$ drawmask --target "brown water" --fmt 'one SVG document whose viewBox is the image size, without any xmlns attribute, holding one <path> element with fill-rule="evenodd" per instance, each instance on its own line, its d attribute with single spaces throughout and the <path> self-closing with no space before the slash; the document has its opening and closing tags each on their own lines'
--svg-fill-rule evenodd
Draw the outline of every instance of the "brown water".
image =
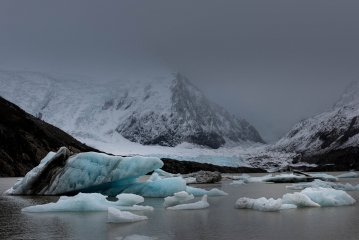
<svg viewBox="0 0 359 240">
<path fill-rule="evenodd" d="M 252 210 L 241 210 L 233 208 L 236 200 L 241 197 L 260 198 L 258 197 L 277 198 L 288 192 L 294 192 L 285 188 L 286 184 L 254 183 L 238 186 L 229 186 L 230 180 L 223 180 L 221 184 L 195 185 L 206 189 L 215 187 L 227 192 L 230 196 L 208 197 L 209 208 L 202 210 L 191 210 L 175 211 L 167 210 L 162 206 L 163 198 L 146 198 L 144 205 L 154 206 L 154 211 L 138 211 L 133 213 L 147 216 L 148 220 L 134 223 L 122 224 L 107 223 L 107 212 L 75 212 L 53 213 L 21 213 L 23 207 L 57 201 L 59 197 L 13 196 L 0 195 L 0 239 L 117 239 L 135 234 L 163 239 L 287 239 L 359 239 L 359 191 L 351 191 L 347 192 L 358 202 L 353 206 L 292 209 L 278 212 L 264 212 Z M 0 178 L 0 192 L 4 192 L 16 182 L 16 178 Z M 348 182 L 354 185 L 359 184 L 359 178 L 353 179 L 340 179 L 339 182 L 344 183 Z M 260 176 L 264 174 L 251 174 L 251 176 Z M 328 173 L 337 176 L 340 173 Z M 193 201 L 199 201 L 199 197 Z"/>
</svg>

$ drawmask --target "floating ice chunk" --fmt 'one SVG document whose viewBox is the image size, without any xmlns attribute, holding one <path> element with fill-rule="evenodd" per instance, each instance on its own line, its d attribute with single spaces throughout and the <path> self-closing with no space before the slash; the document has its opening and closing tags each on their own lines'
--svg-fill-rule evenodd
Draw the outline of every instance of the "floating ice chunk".
<svg viewBox="0 0 359 240">
<path fill-rule="evenodd" d="M 120 196 L 120 200 L 116 202 L 106 200 L 107 196 L 102 195 L 98 193 L 84 194 L 86 193 L 80 193 L 75 196 L 71 197 L 61 196 L 58 202 L 32 206 L 23 208 L 22 211 L 27 212 L 48 212 L 71 211 L 107 211 L 107 207 L 113 207 L 122 210 L 153 210 L 153 207 L 147 206 L 136 205 L 130 206 L 120 204 L 131 204 L 129 203 L 132 199 L 132 202 L 138 202 L 140 196 L 127 195 L 124 197 Z"/>
<path fill-rule="evenodd" d="M 129 194 L 123 193 L 118 195 L 115 197 L 119 200 L 116 202 L 118 205 L 125 206 L 132 206 L 139 203 L 144 202 L 144 198 L 141 196 L 134 194 Z"/>
<path fill-rule="evenodd" d="M 159 173 L 154 172 L 147 181 L 152 181 L 161 180 L 162 178 L 157 174 Z"/>
<path fill-rule="evenodd" d="M 121 237 L 116 237 L 116 240 L 154 240 L 159 239 L 155 237 L 151 237 L 142 235 L 133 234 L 135 235 L 130 235 L 123 238 Z"/>
<path fill-rule="evenodd" d="M 43 163 L 33 169 L 20 181 L 15 184 L 9 192 L 12 194 L 31 194 L 48 195 L 75 194 L 79 192 L 98 192 L 107 195 L 115 196 L 123 191 L 129 185 L 135 182 L 136 178 L 163 166 L 163 162 L 157 158 L 149 158 L 136 156 L 132 157 L 111 156 L 101 153 L 89 152 L 76 154 L 71 156 L 70 151 L 63 146 L 55 155 L 51 157 L 52 153 L 44 158 Z M 112 188 L 116 188 L 115 192 Z"/>
<path fill-rule="evenodd" d="M 125 193 L 132 193 L 146 197 L 164 197 L 171 196 L 178 192 L 187 190 L 186 189 L 186 183 L 183 179 L 182 177 L 175 177 L 171 178 L 166 178 L 154 181 L 142 182 L 137 182 L 130 185 L 125 188 L 122 192 Z"/>
<path fill-rule="evenodd" d="M 324 188 L 318 187 L 320 188 L 307 188 L 300 192 L 309 197 L 312 201 L 317 203 L 321 206 L 323 207 L 332 206 L 338 206 L 353 205 L 356 201 L 348 194 L 345 191 L 332 189 L 328 188 Z"/>
<path fill-rule="evenodd" d="M 292 194 L 290 193 L 284 194 L 282 200 L 283 204 L 292 204 L 297 206 L 298 207 L 320 207 L 320 205 L 318 203 L 314 202 L 307 196 L 303 194 L 296 192 Z"/>
<path fill-rule="evenodd" d="M 180 177 L 181 177 L 181 174 L 175 174 L 169 173 L 161 169 L 157 169 L 153 171 L 158 174 L 160 176 L 165 178 Z"/>
<path fill-rule="evenodd" d="M 348 183 L 344 184 L 338 183 L 337 184 L 332 182 L 324 181 L 317 179 L 316 178 L 313 182 L 303 183 L 294 184 L 290 186 L 286 186 L 287 189 L 296 190 L 302 190 L 306 188 L 316 188 L 320 187 L 325 188 L 330 188 L 340 190 L 350 191 L 359 190 L 359 185 L 358 185 L 355 187 Z"/>
<path fill-rule="evenodd" d="M 250 177 L 249 181 L 253 183 L 258 182 L 263 182 L 267 179 L 272 177 L 272 174 L 270 174 L 260 177 Z"/>
<path fill-rule="evenodd" d="M 282 183 L 291 183 L 302 182 L 306 182 L 310 180 L 312 180 L 312 178 L 309 178 L 305 176 L 299 176 L 292 174 L 281 174 L 273 177 L 268 177 L 262 180 L 264 182 Z"/>
<path fill-rule="evenodd" d="M 118 209 L 112 207 L 108 207 L 108 217 L 107 222 L 118 223 L 126 223 L 131 222 L 140 221 L 148 219 L 146 216 L 143 216 L 137 215 L 127 211 L 122 211 Z"/>
<path fill-rule="evenodd" d="M 280 210 L 294 209 L 298 207 L 297 206 L 293 204 L 285 204 L 283 202 L 280 208 Z"/>
<path fill-rule="evenodd" d="M 324 173 L 314 173 L 316 174 L 311 174 L 309 175 L 315 178 L 318 178 L 325 181 L 329 181 L 334 182 L 338 180 L 338 178 L 328 174 Z"/>
<path fill-rule="evenodd" d="M 232 180 L 234 181 L 229 184 L 231 185 L 245 185 L 244 180 Z"/>
<path fill-rule="evenodd" d="M 241 180 L 245 183 L 249 183 L 251 182 L 250 177 L 251 179 L 250 175 L 246 174 L 242 174 L 241 176 L 232 176 L 232 179 L 235 180 Z"/>
<path fill-rule="evenodd" d="M 183 179 L 186 181 L 187 185 L 188 184 L 196 183 L 197 181 L 197 179 L 193 177 L 188 177 Z"/>
<path fill-rule="evenodd" d="M 166 208 L 168 209 L 173 210 L 178 210 L 201 209 L 206 208 L 210 205 L 209 204 L 207 201 L 207 195 L 204 195 L 200 201 L 193 203 L 186 204 L 182 204 L 170 207 Z"/>
<path fill-rule="evenodd" d="M 257 199 L 245 198 L 245 197 L 237 200 L 235 204 L 235 208 L 242 209 L 253 209 L 263 211 L 279 211 L 281 207 L 282 203 L 282 199 L 278 198 L 280 199 L 274 200 L 273 198 L 267 199 L 263 197 Z"/>
<path fill-rule="evenodd" d="M 358 174 L 356 172 L 352 171 L 350 172 L 341 174 L 336 177 L 339 178 L 354 178 L 358 177 Z"/>
<path fill-rule="evenodd" d="M 196 197 L 205 196 L 203 195 L 214 196 L 222 196 L 229 195 L 223 191 L 219 190 L 216 188 L 212 189 L 208 191 L 204 189 L 191 187 L 187 186 L 185 191 L 189 194 L 192 194 Z"/>
<path fill-rule="evenodd" d="M 162 204 L 166 207 L 174 206 L 180 204 L 181 204 L 188 201 L 195 198 L 194 197 L 192 194 L 190 195 L 186 192 L 185 191 L 181 191 L 174 194 L 174 196 L 168 197 L 167 196 L 164 200 L 164 204 Z"/>
</svg>

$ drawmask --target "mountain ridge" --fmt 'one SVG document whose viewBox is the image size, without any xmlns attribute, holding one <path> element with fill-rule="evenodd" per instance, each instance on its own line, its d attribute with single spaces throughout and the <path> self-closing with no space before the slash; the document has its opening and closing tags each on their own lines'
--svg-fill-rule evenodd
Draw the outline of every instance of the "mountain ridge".
<svg viewBox="0 0 359 240">
<path fill-rule="evenodd" d="M 0 85 L 7 86 L 0 90 L 0 95 L 13 102 L 32 114 L 64 130 L 71 135 L 83 139 L 90 138 L 99 141 L 115 141 L 115 131 L 131 141 L 147 145 L 175 146 L 184 142 L 188 142 L 213 148 L 217 148 L 227 144 L 238 144 L 252 142 L 265 143 L 258 132 L 245 120 L 231 115 L 223 108 L 209 101 L 198 89 L 179 73 L 161 78 L 147 79 L 113 81 L 102 85 L 98 84 L 78 83 L 69 77 L 53 76 L 48 74 L 28 72 L 0 71 Z"/>
</svg>

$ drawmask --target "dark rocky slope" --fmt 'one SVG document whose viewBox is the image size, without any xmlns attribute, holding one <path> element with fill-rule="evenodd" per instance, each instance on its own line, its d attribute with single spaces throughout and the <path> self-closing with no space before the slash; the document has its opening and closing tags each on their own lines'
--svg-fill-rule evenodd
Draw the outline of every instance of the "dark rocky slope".
<svg viewBox="0 0 359 240">
<path fill-rule="evenodd" d="M 59 129 L 27 113 L 17 106 L 1 97 L 0 98 L 0 177 L 8 177 L 23 176 L 34 167 L 38 165 L 40 160 L 50 151 L 57 151 L 60 147 L 65 146 L 74 153 L 92 151 L 99 151 L 78 141 L 66 133 Z"/>
</svg>

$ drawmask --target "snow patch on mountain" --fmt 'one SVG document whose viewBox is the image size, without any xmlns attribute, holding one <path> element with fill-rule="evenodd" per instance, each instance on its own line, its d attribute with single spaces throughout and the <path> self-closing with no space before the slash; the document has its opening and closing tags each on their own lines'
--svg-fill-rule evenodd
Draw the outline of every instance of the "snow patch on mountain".
<svg viewBox="0 0 359 240">
<path fill-rule="evenodd" d="M 224 145 L 252 144 L 256 142 L 263 142 L 258 132 L 245 120 L 231 115 L 223 108 L 207 100 L 203 94 L 183 76 L 178 73 L 168 74 L 163 77 L 112 81 L 105 84 L 96 84 L 93 80 L 87 81 L 76 76 L 61 75 L 32 72 L 6 71 L 0 71 L 0 95 L 18 105 L 26 111 L 62 129 L 76 138 L 101 142 L 116 143 L 118 133 L 128 140 L 146 145 L 176 146 L 184 142 L 188 142 L 213 148 L 218 148 Z"/>
</svg>

